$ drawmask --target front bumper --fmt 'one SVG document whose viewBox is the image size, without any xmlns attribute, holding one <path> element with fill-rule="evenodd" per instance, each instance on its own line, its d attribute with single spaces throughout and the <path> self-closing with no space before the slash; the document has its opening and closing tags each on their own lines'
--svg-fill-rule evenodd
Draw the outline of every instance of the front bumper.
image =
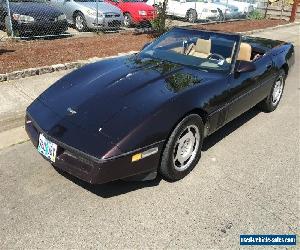
<svg viewBox="0 0 300 250">
<path fill-rule="evenodd" d="M 97 21 L 97 17 L 90 16 L 86 16 L 86 20 L 88 28 L 93 29 L 102 28 L 106 29 L 111 28 L 109 29 L 114 28 L 118 29 L 123 23 L 124 19 L 122 15 L 118 16 L 120 17 L 99 17 Z"/>
<path fill-rule="evenodd" d="M 31 141 L 36 148 L 38 147 L 39 136 L 41 133 L 49 140 L 58 145 L 57 155 L 54 163 L 52 163 L 55 167 L 76 177 L 91 184 L 101 184 L 115 180 L 122 179 L 142 174 L 156 171 L 160 160 L 160 156 L 163 146 L 163 141 L 151 145 L 128 153 L 119 155 L 119 156 L 106 159 L 97 158 L 81 151 L 50 136 L 41 129 L 31 117 L 27 113 L 25 123 L 25 129 Z M 158 147 L 158 152 L 145 158 L 135 162 L 132 162 L 132 155 L 154 147 Z"/>
<path fill-rule="evenodd" d="M 21 35 L 51 35 L 64 33 L 68 28 L 68 24 L 67 20 L 63 20 L 61 21 L 52 22 L 48 21 L 37 21 L 30 23 L 20 23 L 16 21 L 13 21 L 13 30 L 15 31 L 19 31 Z"/>
<path fill-rule="evenodd" d="M 146 22 L 150 22 L 154 20 L 157 16 L 157 14 L 153 13 L 155 14 L 148 14 L 144 16 L 140 15 L 134 15 L 132 16 L 133 20 L 134 23 L 137 24 Z"/>
</svg>

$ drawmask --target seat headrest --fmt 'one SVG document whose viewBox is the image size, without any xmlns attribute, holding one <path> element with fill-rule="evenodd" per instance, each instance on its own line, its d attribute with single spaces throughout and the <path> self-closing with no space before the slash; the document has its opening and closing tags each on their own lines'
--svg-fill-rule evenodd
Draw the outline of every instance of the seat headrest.
<svg viewBox="0 0 300 250">
<path fill-rule="evenodd" d="M 198 38 L 196 44 L 194 48 L 195 52 L 209 54 L 211 53 L 211 39 L 208 40 L 202 39 Z"/>
<path fill-rule="evenodd" d="M 251 61 L 251 57 L 252 49 L 250 44 L 246 43 L 243 43 L 243 41 L 240 45 L 240 49 L 238 55 L 237 60 L 246 61 Z"/>
</svg>

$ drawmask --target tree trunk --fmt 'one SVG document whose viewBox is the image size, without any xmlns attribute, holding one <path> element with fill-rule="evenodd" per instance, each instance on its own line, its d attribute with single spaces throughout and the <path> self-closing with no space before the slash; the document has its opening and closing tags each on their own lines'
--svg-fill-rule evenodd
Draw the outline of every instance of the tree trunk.
<svg viewBox="0 0 300 250">
<path fill-rule="evenodd" d="M 299 1 L 300 0 L 294 0 L 294 2 L 292 8 L 290 19 L 289 21 L 291 22 L 295 22 L 297 10 L 298 5 Z"/>
</svg>

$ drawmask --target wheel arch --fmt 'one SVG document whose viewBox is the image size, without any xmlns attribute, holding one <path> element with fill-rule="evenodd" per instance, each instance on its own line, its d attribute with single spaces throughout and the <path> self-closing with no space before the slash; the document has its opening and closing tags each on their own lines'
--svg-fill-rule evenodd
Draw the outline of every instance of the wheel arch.
<svg viewBox="0 0 300 250">
<path fill-rule="evenodd" d="M 81 12 L 83 11 L 81 11 L 77 9 L 77 10 L 74 11 L 72 15 L 73 19 L 74 20 L 77 14 L 80 14 L 85 15 Z"/>
<path fill-rule="evenodd" d="M 200 108 L 195 108 L 187 112 L 177 120 L 175 124 L 172 127 L 168 133 L 167 139 L 166 142 L 178 124 L 186 117 L 193 114 L 198 115 L 202 120 L 204 128 L 204 138 L 206 134 L 205 131 L 208 124 L 209 119 L 208 118 L 208 113 L 204 110 Z"/>
<path fill-rule="evenodd" d="M 195 11 L 196 13 L 197 14 L 198 14 L 197 10 L 192 8 L 189 8 L 186 12 L 186 17 L 187 17 L 190 11 Z"/>
</svg>

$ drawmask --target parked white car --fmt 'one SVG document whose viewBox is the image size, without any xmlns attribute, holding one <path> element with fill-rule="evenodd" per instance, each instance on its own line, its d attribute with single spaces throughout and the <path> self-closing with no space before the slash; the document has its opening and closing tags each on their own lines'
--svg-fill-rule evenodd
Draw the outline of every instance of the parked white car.
<svg viewBox="0 0 300 250">
<path fill-rule="evenodd" d="M 213 3 L 219 5 L 219 7 L 224 15 L 224 19 L 237 19 L 243 16 L 244 14 L 243 12 L 239 11 L 239 8 L 233 5 L 231 5 L 227 3 L 221 2 L 221 0 L 208 0 L 209 3 Z"/>
<path fill-rule="evenodd" d="M 212 3 L 204 2 L 204 0 L 168 0 L 167 11 L 168 15 L 182 18 L 186 18 L 190 22 L 194 22 L 198 20 L 222 20 L 224 17 L 222 10 L 223 6 L 216 4 Z M 163 2 L 163 0 L 148 0 L 146 4 L 153 6 L 157 5 Z"/>
</svg>

